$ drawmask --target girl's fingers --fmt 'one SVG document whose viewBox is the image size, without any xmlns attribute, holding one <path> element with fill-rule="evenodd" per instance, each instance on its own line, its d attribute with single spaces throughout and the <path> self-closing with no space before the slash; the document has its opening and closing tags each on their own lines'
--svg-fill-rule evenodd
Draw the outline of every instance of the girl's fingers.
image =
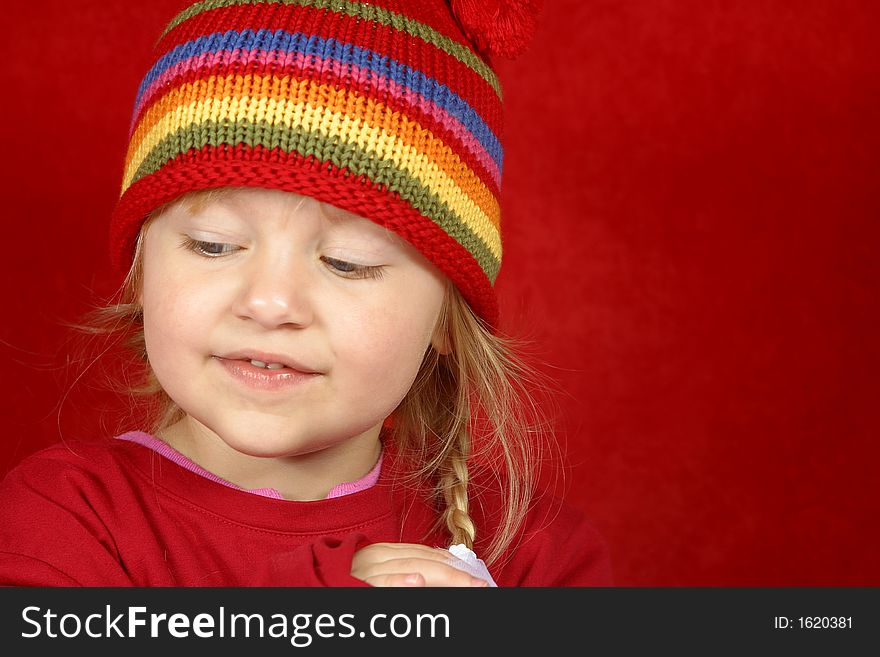
<svg viewBox="0 0 880 657">
<path fill-rule="evenodd" d="M 424 578 L 424 586 L 433 587 L 467 587 L 486 586 L 487 582 L 474 577 L 467 573 L 443 561 L 408 557 L 399 559 L 393 559 L 369 564 L 355 575 L 369 583 L 374 578 L 397 575 L 403 573 L 418 573 Z"/>
<path fill-rule="evenodd" d="M 375 543 L 361 549 L 354 556 L 352 567 L 352 575 L 374 586 L 416 586 L 439 587 L 488 587 L 488 582 L 472 576 L 454 565 L 457 560 L 448 550 L 416 544 L 384 543 Z"/>
<path fill-rule="evenodd" d="M 366 578 L 364 581 L 374 587 L 422 587 L 426 586 L 425 578 L 420 573 L 387 573 Z"/>
<path fill-rule="evenodd" d="M 374 544 L 364 549 L 372 562 L 382 562 L 399 559 L 424 559 L 436 561 L 442 563 L 447 563 L 455 557 L 446 550 L 438 548 L 431 548 L 415 545 Z"/>
</svg>

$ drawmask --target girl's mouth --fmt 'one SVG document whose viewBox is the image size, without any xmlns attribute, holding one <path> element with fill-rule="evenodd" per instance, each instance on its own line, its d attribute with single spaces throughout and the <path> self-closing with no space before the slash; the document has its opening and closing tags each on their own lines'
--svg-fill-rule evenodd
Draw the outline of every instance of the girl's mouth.
<svg viewBox="0 0 880 657">
<path fill-rule="evenodd" d="M 253 359 L 248 362 L 256 367 L 261 368 L 272 370 L 281 369 L 287 367 L 280 363 L 267 363 Z"/>
<path fill-rule="evenodd" d="M 276 391 L 289 390 L 321 375 L 314 373 L 304 373 L 287 367 L 279 363 L 265 363 L 261 361 L 249 360 L 238 360 L 215 357 L 233 379 L 248 387 L 260 390 Z"/>
</svg>

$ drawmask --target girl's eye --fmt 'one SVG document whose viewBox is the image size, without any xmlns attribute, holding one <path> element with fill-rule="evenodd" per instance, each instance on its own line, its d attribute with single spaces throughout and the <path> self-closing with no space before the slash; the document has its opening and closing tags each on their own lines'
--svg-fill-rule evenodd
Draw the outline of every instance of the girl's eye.
<svg viewBox="0 0 880 657">
<path fill-rule="evenodd" d="M 186 249 L 203 256 L 211 258 L 221 257 L 240 248 L 232 244 L 209 242 L 197 240 L 187 237 L 182 240 L 182 246 Z"/>
<path fill-rule="evenodd" d="M 346 278 L 357 279 L 381 279 L 384 275 L 383 266 L 364 266 L 324 256 L 322 260 L 335 272 Z M 234 244 L 201 241 L 186 236 L 182 241 L 182 247 L 204 257 L 211 258 L 223 257 L 240 249 Z"/>
<path fill-rule="evenodd" d="M 346 278 L 361 279 L 369 278 L 380 279 L 384 276 L 383 266 L 363 266 L 324 256 L 322 260 L 338 273 L 344 274 Z"/>
</svg>

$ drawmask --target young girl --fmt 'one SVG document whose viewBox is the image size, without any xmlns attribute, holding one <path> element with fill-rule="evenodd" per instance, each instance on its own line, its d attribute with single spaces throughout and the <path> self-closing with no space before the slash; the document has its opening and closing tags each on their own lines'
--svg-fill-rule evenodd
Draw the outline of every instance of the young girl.
<svg viewBox="0 0 880 657">
<path fill-rule="evenodd" d="M 500 335 L 493 284 L 500 266 L 501 92 L 488 57 L 522 50 L 533 18 L 514 2 L 498 16 L 484 15 L 469 3 L 329 0 L 207 0 L 193 4 L 173 19 L 157 44 L 156 58 L 137 95 L 122 194 L 111 221 L 112 257 L 125 277 L 117 302 L 94 315 L 111 334 L 123 333 L 144 364 L 145 390 L 157 402 L 155 420 L 147 431 L 130 431 L 105 442 L 68 442 L 26 458 L 0 485 L 0 583 L 44 586 L 546 586 L 611 584 L 609 560 L 604 542 L 584 517 L 536 488 L 543 424 L 525 385 L 533 374 L 515 354 L 512 341 Z"/>
</svg>

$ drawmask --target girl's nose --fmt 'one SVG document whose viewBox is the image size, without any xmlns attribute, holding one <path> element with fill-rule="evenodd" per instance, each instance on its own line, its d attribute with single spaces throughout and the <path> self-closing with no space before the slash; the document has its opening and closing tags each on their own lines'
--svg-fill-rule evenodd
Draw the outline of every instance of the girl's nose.
<svg viewBox="0 0 880 657">
<path fill-rule="evenodd" d="M 255 321 L 265 328 L 269 329 L 285 325 L 306 326 L 313 320 L 308 269 L 306 262 L 294 262 L 294 255 L 288 253 L 271 253 L 255 254 L 242 272 L 242 281 L 241 292 L 235 310 L 237 316 Z"/>
</svg>

